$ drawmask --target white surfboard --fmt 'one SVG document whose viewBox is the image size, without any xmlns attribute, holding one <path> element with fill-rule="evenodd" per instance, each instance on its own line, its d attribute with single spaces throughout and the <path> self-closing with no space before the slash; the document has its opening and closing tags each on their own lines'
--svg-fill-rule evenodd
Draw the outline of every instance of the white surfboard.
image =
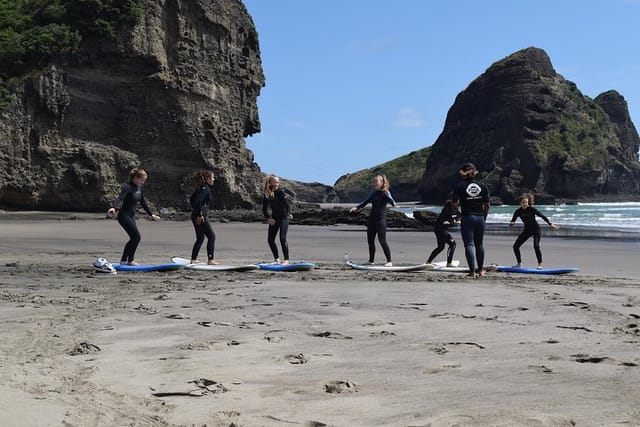
<svg viewBox="0 0 640 427">
<path fill-rule="evenodd" d="M 360 264 L 350 262 L 345 263 L 352 268 L 359 270 L 375 271 L 388 272 L 407 272 L 425 270 L 433 267 L 426 264 L 408 265 L 395 265 L 390 267 L 386 267 L 382 265 Z"/>
<path fill-rule="evenodd" d="M 184 258 L 178 257 L 172 257 L 171 260 L 174 263 L 182 265 L 187 269 L 205 271 L 249 271 L 258 269 L 258 266 L 254 264 L 238 265 L 210 265 L 206 263 L 201 263 L 191 264 L 189 260 Z"/>
<path fill-rule="evenodd" d="M 469 271 L 468 267 L 460 267 L 460 260 L 452 260 L 453 266 L 447 267 L 446 261 L 440 261 L 432 263 L 435 266 L 430 270 L 434 271 L 449 272 L 467 272 Z"/>
</svg>

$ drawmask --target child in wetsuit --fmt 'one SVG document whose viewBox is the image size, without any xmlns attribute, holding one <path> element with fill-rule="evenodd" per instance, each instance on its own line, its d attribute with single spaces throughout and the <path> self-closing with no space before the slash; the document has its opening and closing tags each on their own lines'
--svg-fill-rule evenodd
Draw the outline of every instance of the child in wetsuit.
<svg viewBox="0 0 640 427">
<path fill-rule="evenodd" d="M 364 207 L 370 202 L 372 205 L 371 212 L 368 219 L 367 228 L 367 239 L 369 251 L 369 264 L 373 264 L 375 256 L 375 237 L 377 236 L 386 258 L 385 268 L 392 266 L 391 253 L 386 238 L 387 221 L 386 220 L 386 205 L 389 204 L 396 207 L 396 203 L 389 190 L 390 186 L 386 175 L 376 175 L 372 181 L 372 189 L 364 200 L 356 207 L 351 208 L 351 213 Z"/>
<path fill-rule="evenodd" d="M 540 227 L 535 218 L 537 216 L 543 219 L 553 230 L 557 230 L 559 226 L 554 224 L 543 214 L 533 206 L 534 202 L 534 196 L 530 193 L 524 193 L 519 197 L 520 207 L 514 213 L 509 225 L 513 226 L 518 217 L 524 224 L 524 228 L 514 243 L 513 248 L 517 263 L 514 267 L 522 267 L 520 248 L 523 243 L 531 237 L 533 237 L 533 241 L 534 249 L 538 264 L 538 269 L 542 268 L 542 256 L 540 246 Z"/>
<path fill-rule="evenodd" d="M 112 217 L 118 209 L 117 219 L 119 223 L 123 228 L 130 238 L 124 248 L 120 263 L 123 265 L 140 265 L 134 260 L 136 250 L 141 239 L 141 235 L 134 220 L 139 202 L 145 211 L 153 221 L 161 220 L 159 216 L 152 213 L 144 197 L 143 190 L 143 186 L 147 178 L 147 174 L 145 170 L 138 168 L 131 171 L 129 177 L 129 182 L 122 185 L 120 194 L 111 208 L 107 211 L 107 216 Z"/>
<path fill-rule="evenodd" d="M 452 262 L 457 243 L 455 241 L 449 232 L 448 229 L 460 219 L 460 212 L 457 204 L 453 203 L 451 199 L 449 199 L 441 211 L 437 219 L 434 227 L 434 231 L 437 242 L 437 246 L 431 253 L 425 264 L 431 264 L 438 254 L 444 250 L 446 244 L 449 246 L 447 252 L 447 267 L 453 267 Z"/>
<path fill-rule="evenodd" d="M 210 204 L 212 200 L 211 186 L 214 184 L 215 176 L 213 172 L 209 170 L 203 169 L 194 173 L 194 180 L 196 187 L 190 198 L 190 204 L 192 208 L 191 219 L 195 231 L 196 237 L 192 250 L 191 259 L 192 264 L 200 262 L 197 260 L 198 254 L 206 236 L 207 240 L 207 256 L 209 265 L 219 265 L 218 261 L 214 260 L 215 239 L 216 239 L 215 233 L 207 216 Z"/>
<path fill-rule="evenodd" d="M 280 187 L 280 178 L 274 175 L 268 175 L 265 180 L 262 202 L 262 208 L 263 214 L 269 225 L 268 229 L 267 238 L 268 245 L 272 252 L 274 260 L 273 263 L 286 265 L 289 264 L 289 249 L 287 240 L 287 236 L 289 221 L 294 217 L 291 213 L 291 204 L 289 199 L 285 193 Z M 284 259 L 281 263 L 277 246 L 275 242 L 275 238 L 278 233 Z"/>
</svg>

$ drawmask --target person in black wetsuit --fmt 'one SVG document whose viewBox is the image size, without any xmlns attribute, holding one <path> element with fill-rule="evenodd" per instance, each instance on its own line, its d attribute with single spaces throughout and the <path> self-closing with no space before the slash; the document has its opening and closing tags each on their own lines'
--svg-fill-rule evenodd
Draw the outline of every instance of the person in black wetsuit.
<svg viewBox="0 0 640 427">
<path fill-rule="evenodd" d="M 192 264 L 199 263 L 198 254 L 206 236 L 207 240 L 207 256 L 209 265 L 219 265 L 218 261 L 214 260 L 215 241 L 216 237 L 212 226 L 207 217 L 210 204 L 212 200 L 211 186 L 214 184 L 215 176 L 213 172 L 209 170 L 204 169 L 194 172 L 194 180 L 196 187 L 193 193 L 190 197 L 190 204 L 192 209 L 191 218 L 195 231 L 196 239 L 192 249 L 191 260 Z"/>
<path fill-rule="evenodd" d="M 483 241 L 486 219 L 490 205 L 488 188 L 484 183 L 476 178 L 479 173 L 476 168 L 472 163 L 465 163 L 458 172 L 460 179 L 453 194 L 452 201 L 460 205 L 461 209 L 461 234 L 465 248 L 465 255 L 469 269 L 469 276 L 475 278 L 479 276 L 484 276 L 485 272 L 484 267 L 484 252 Z"/>
<path fill-rule="evenodd" d="M 524 228 L 515 241 L 513 248 L 517 263 L 514 267 L 521 267 L 522 263 L 520 249 L 521 245 L 533 236 L 533 245 L 538 264 L 538 269 L 542 268 L 542 255 L 540 247 L 540 227 L 535 217 L 537 216 L 544 220 L 552 229 L 556 230 L 560 227 L 554 224 L 543 214 L 533 206 L 534 202 L 534 196 L 530 193 L 524 193 L 519 197 L 520 204 L 520 208 L 516 209 L 509 224 L 510 226 L 514 225 L 517 218 L 520 218 L 524 224 Z"/>
<path fill-rule="evenodd" d="M 361 209 L 369 203 L 373 204 L 371 210 L 367 224 L 367 239 L 369 251 L 369 264 L 373 264 L 376 250 L 375 245 L 375 237 L 377 236 L 386 258 L 386 262 L 383 266 L 392 266 L 391 253 L 386 238 L 387 223 L 386 216 L 386 205 L 389 204 L 396 207 L 396 203 L 389 190 L 390 186 L 388 179 L 385 175 L 376 175 L 372 181 L 372 189 L 364 200 L 358 206 L 351 208 L 351 212 Z"/>
<path fill-rule="evenodd" d="M 117 220 L 129 236 L 130 240 L 126 244 L 121 259 L 120 263 L 130 265 L 140 265 L 134 260 L 136 250 L 141 239 L 135 220 L 138 202 L 153 221 L 161 220 L 159 216 L 152 213 L 144 196 L 143 191 L 143 186 L 147 178 L 147 174 L 145 170 L 138 168 L 131 171 L 129 177 L 129 182 L 122 185 L 120 194 L 114 203 L 112 207 L 108 209 L 107 214 L 111 218 L 118 209 Z"/>
<path fill-rule="evenodd" d="M 274 260 L 273 264 L 289 264 L 289 249 L 287 239 L 289 220 L 293 219 L 291 212 L 291 204 L 289 199 L 285 192 L 280 187 L 280 178 L 271 174 L 266 177 L 265 182 L 262 200 L 262 208 L 263 214 L 269 225 L 267 236 L 267 241 L 273 255 Z M 278 233 L 284 259 L 280 262 L 278 250 L 275 239 Z"/>
<path fill-rule="evenodd" d="M 444 207 L 442 209 L 437 219 L 434 227 L 434 231 L 437 242 L 437 246 L 431 253 L 425 264 L 431 264 L 437 255 L 444 250 L 445 244 L 449 246 L 447 253 L 447 267 L 452 267 L 452 261 L 456 247 L 456 243 L 448 230 L 453 225 L 460 219 L 460 212 L 457 205 L 452 202 L 452 200 L 448 200 Z"/>
</svg>

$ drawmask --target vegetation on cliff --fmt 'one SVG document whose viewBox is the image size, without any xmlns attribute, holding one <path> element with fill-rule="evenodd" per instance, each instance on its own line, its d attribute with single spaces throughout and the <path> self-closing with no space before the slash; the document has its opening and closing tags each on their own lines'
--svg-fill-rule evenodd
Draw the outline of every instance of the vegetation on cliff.
<svg viewBox="0 0 640 427">
<path fill-rule="evenodd" d="M 111 39 L 115 37 L 119 28 L 134 25 L 141 16 L 142 0 L 0 0 L 0 86 L 0 110 L 6 106 L 10 96 L 10 86 L 21 78 L 40 69 L 55 57 L 72 54 L 82 45 L 83 41 L 93 38 L 102 38 Z"/>
<path fill-rule="evenodd" d="M 363 194 L 367 192 L 370 186 L 371 179 L 377 174 L 383 174 L 387 176 L 391 184 L 393 193 L 395 198 L 399 199 L 396 190 L 404 186 L 408 186 L 417 189 L 417 183 L 423 174 L 426 161 L 431 151 L 431 147 L 427 147 L 412 152 L 379 165 L 352 173 L 344 175 L 338 179 L 334 185 L 334 189 L 338 194 L 342 202 L 354 201 Z"/>
</svg>

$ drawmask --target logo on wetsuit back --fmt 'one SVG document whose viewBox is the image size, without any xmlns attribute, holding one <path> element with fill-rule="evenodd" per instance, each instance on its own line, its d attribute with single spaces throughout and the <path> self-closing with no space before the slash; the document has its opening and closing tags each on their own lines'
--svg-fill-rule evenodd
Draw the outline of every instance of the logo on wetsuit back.
<svg viewBox="0 0 640 427">
<path fill-rule="evenodd" d="M 478 198 L 480 195 L 482 190 L 480 186 L 476 183 L 470 183 L 466 188 L 465 190 L 467 194 L 470 198 Z"/>
</svg>

